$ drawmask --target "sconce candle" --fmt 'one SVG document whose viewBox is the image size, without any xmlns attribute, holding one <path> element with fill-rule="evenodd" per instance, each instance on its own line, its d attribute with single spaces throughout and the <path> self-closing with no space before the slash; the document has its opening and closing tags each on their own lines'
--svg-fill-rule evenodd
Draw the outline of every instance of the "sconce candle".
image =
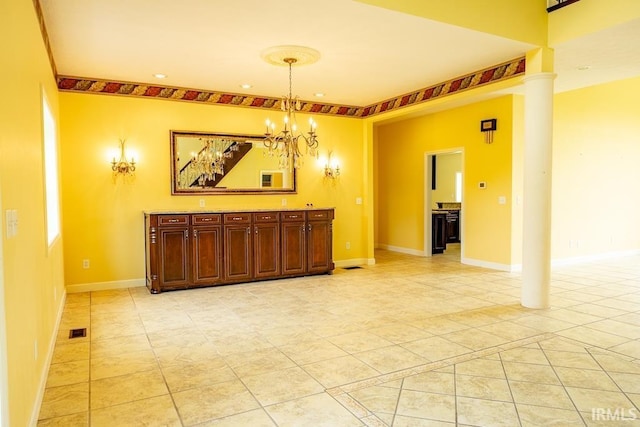
<svg viewBox="0 0 640 427">
<path fill-rule="evenodd" d="M 333 152 L 329 151 L 324 168 L 324 174 L 326 178 L 330 178 L 335 179 L 340 175 L 340 168 L 338 163 L 334 158 L 332 161 L 332 153 Z"/>
</svg>

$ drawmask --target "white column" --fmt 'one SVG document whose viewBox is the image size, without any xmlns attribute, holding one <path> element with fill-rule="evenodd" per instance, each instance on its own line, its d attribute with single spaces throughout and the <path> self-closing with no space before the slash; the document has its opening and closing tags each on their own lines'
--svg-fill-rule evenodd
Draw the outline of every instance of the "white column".
<svg viewBox="0 0 640 427">
<path fill-rule="evenodd" d="M 539 73 L 525 77 L 525 118 L 523 218 L 523 255 L 521 304 L 529 308 L 548 308 L 550 296 L 550 257 L 551 235 L 551 195 L 553 84 L 555 73 Z"/>
</svg>

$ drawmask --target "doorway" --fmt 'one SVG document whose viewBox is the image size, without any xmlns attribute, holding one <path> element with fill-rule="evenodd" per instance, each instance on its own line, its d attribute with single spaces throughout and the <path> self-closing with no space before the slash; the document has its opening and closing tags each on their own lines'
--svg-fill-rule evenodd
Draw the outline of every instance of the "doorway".
<svg viewBox="0 0 640 427">
<path fill-rule="evenodd" d="M 463 202 L 464 196 L 464 148 L 454 148 L 446 150 L 434 151 L 425 153 L 424 201 L 424 257 L 442 253 L 455 256 L 457 260 L 461 260 L 464 252 L 463 223 L 465 206 Z"/>
</svg>

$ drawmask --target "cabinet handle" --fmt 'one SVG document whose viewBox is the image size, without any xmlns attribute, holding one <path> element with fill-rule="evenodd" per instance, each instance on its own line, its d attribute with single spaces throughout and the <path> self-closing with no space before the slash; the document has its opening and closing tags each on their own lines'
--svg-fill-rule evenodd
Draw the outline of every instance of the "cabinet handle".
<svg viewBox="0 0 640 427">
<path fill-rule="evenodd" d="M 311 231 L 312 230 L 312 226 L 310 222 L 308 225 L 308 231 Z"/>
<path fill-rule="evenodd" d="M 212 221 L 212 218 L 202 218 L 201 220 L 205 222 Z"/>
<path fill-rule="evenodd" d="M 247 233 L 250 234 L 250 227 L 247 227 Z"/>
<path fill-rule="evenodd" d="M 172 223 L 176 223 L 180 221 L 177 219 L 168 219 L 168 222 Z"/>
<path fill-rule="evenodd" d="M 288 218 L 298 218 L 298 215 L 292 215 Z"/>
<path fill-rule="evenodd" d="M 304 233 L 305 229 L 305 225 L 303 224 L 301 227 L 301 231 L 303 231 Z"/>
<path fill-rule="evenodd" d="M 244 219 L 241 217 L 232 217 L 232 220 L 238 221 Z"/>
<path fill-rule="evenodd" d="M 197 230 L 194 230 L 193 235 L 194 239 L 197 239 Z"/>
<path fill-rule="evenodd" d="M 185 232 L 185 239 L 187 239 L 189 235 L 188 230 L 185 230 L 184 234 Z"/>
<path fill-rule="evenodd" d="M 258 228 L 256 225 L 255 230 L 255 234 L 258 234 Z"/>
</svg>

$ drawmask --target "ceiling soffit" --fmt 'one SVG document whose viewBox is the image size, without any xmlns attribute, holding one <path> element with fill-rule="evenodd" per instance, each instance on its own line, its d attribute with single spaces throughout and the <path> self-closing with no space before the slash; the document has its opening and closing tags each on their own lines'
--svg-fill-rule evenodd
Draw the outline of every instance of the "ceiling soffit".
<svg viewBox="0 0 640 427">
<path fill-rule="evenodd" d="M 525 58 L 521 57 L 489 68 L 478 71 L 367 106 L 349 106 L 301 101 L 303 112 L 358 118 L 363 118 L 422 103 L 453 94 L 505 80 L 524 74 L 525 70 Z M 59 76 L 57 80 L 58 90 L 63 91 L 161 99 L 192 102 L 213 105 L 223 105 L 277 110 L 281 109 L 281 98 L 276 98 L 164 86 L 96 79 Z"/>
</svg>

